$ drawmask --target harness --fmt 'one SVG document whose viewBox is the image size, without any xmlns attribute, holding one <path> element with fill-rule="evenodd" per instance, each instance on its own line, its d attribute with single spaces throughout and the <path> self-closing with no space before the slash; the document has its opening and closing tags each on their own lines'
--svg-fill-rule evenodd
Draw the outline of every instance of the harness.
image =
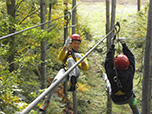
<svg viewBox="0 0 152 114">
<path fill-rule="evenodd" d="M 122 86 L 121 82 L 118 77 L 118 73 L 116 69 L 115 70 L 115 66 L 114 69 L 116 74 L 117 75 L 113 77 L 113 79 L 117 86 L 117 88 L 119 91 L 114 94 L 116 95 L 125 95 L 127 93 L 122 92 Z"/>
<path fill-rule="evenodd" d="M 74 53 L 72 49 L 68 49 L 68 52 L 67 52 L 65 57 L 63 61 L 64 64 L 63 65 L 64 70 L 66 68 L 65 65 L 65 64 L 67 60 L 69 55 L 71 55 L 74 60 L 76 61 L 76 58 Z"/>
<path fill-rule="evenodd" d="M 127 93 L 122 92 L 122 86 L 121 82 L 118 77 L 117 71 L 115 69 L 116 75 L 116 77 L 115 75 L 113 79 L 114 81 L 117 85 L 117 87 L 119 91 L 114 94 L 117 95 L 125 95 Z"/>
<path fill-rule="evenodd" d="M 116 84 L 119 91 L 114 94 L 115 95 L 124 95 L 127 93 L 122 92 L 122 86 L 121 82 L 118 77 L 118 73 L 116 69 L 115 69 L 115 65 L 114 67 L 114 71 L 115 70 L 116 76 L 115 75 L 113 79 Z M 114 36 L 115 37 L 111 40 L 113 41 L 112 43 L 114 44 L 114 40 L 116 39 L 116 34 L 117 34 L 119 38 L 119 34 L 118 34 L 120 30 L 120 25 L 118 21 L 115 27 Z M 113 61 L 114 59 L 114 51 L 113 53 Z M 118 26 L 118 28 L 119 26 L 118 31 L 116 27 Z M 119 46 L 118 45 L 118 47 L 119 47 Z M 113 62 L 114 64 L 114 61 Z"/>
</svg>

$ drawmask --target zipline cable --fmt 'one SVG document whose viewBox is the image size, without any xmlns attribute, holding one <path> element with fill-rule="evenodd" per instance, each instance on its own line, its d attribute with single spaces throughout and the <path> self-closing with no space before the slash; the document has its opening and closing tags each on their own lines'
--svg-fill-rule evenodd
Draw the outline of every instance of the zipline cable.
<svg viewBox="0 0 152 114">
<path fill-rule="evenodd" d="M 17 34 L 21 33 L 28 30 L 35 28 L 48 23 L 58 20 L 64 17 L 67 17 L 78 5 L 79 3 L 75 5 L 70 12 L 70 13 L 67 13 L 67 15 L 59 17 L 55 19 L 42 23 L 29 28 L 19 31 L 18 31 L 14 33 L 13 33 L 0 37 L 0 40 L 4 39 L 8 37 L 13 36 Z"/>
<path fill-rule="evenodd" d="M 64 73 L 60 78 L 51 85 L 40 95 L 31 103 L 19 114 L 27 114 L 33 107 L 39 103 L 41 99 L 43 99 L 52 89 L 53 91 L 53 87 L 54 88 L 68 75 L 79 63 L 85 59 L 83 58 L 86 58 L 98 45 L 112 33 L 117 25 L 115 25 L 113 29 L 107 34 L 105 35 L 107 36 L 105 36 L 94 46 L 80 59 L 78 60 L 80 61 L 78 61 Z"/>
<path fill-rule="evenodd" d="M 53 20 L 48 21 L 40 24 L 26 29 L 19 31 L 18 31 L 14 33 L 9 34 L 2 37 L 0 37 L 0 40 L 4 39 L 11 36 L 18 34 L 31 29 L 35 28 L 40 26 L 54 21 L 62 18 L 66 16 L 62 16 Z M 68 16 L 68 15 L 67 14 L 67 16 Z"/>
</svg>

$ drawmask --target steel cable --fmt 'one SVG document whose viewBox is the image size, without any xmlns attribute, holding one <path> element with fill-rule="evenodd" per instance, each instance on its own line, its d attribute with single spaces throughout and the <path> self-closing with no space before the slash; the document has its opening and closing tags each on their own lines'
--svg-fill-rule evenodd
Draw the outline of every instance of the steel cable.
<svg viewBox="0 0 152 114">
<path fill-rule="evenodd" d="M 40 26 L 46 24 L 60 19 L 66 17 L 71 14 L 72 11 L 77 7 L 79 3 L 75 5 L 70 12 L 71 13 L 67 13 L 67 15 L 59 17 L 55 19 L 42 23 L 29 28 L 19 31 L 13 33 L 0 37 L 0 40 L 4 39 L 8 37 L 13 36 L 15 35 L 23 32 L 29 30 Z"/>
</svg>

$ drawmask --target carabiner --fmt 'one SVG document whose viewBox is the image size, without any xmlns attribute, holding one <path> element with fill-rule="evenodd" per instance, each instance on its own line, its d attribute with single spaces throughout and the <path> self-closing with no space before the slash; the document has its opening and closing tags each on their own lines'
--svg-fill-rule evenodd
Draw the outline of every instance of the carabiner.
<svg viewBox="0 0 152 114">
<path fill-rule="evenodd" d="M 120 24 L 121 23 L 117 22 L 114 27 L 116 28 L 114 29 L 116 32 L 117 35 L 120 31 Z M 117 28 L 118 26 L 118 30 Z"/>
<path fill-rule="evenodd" d="M 114 76 L 113 78 L 114 82 L 117 82 L 117 76 Z"/>
</svg>

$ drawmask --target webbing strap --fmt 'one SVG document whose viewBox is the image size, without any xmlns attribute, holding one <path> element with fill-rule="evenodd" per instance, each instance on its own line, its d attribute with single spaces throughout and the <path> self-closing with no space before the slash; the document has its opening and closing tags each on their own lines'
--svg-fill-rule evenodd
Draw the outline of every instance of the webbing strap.
<svg viewBox="0 0 152 114">
<path fill-rule="evenodd" d="M 66 55 L 66 56 L 63 61 L 64 63 L 65 64 L 67 60 L 69 55 L 72 55 L 72 57 L 76 62 L 76 58 L 73 51 L 70 49 L 69 49 Z"/>
<path fill-rule="evenodd" d="M 114 81 L 117 85 L 118 89 L 122 88 L 122 85 L 119 79 L 118 80 L 118 75 L 113 78 Z"/>
<path fill-rule="evenodd" d="M 118 21 L 114 27 L 115 28 L 114 31 L 114 38 L 112 39 L 112 43 L 114 46 L 114 40 L 116 40 L 116 36 L 117 34 L 119 39 L 120 26 L 120 23 Z M 117 85 L 118 89 L 122 88 L 122 85 L 118 77 L 118 74 L 116 69 L 115 68 L 116 68 L 115 65 L 114 63 L 114 69 L 116 74 L 116 77 L 115 75 L 113 79 L 114 81 Z M 113 53 L 113 64 L 114 62 L 114 51 Z M 117 27 L 118 27 L 118 28 L 117 29 Z"/>
</svg>

